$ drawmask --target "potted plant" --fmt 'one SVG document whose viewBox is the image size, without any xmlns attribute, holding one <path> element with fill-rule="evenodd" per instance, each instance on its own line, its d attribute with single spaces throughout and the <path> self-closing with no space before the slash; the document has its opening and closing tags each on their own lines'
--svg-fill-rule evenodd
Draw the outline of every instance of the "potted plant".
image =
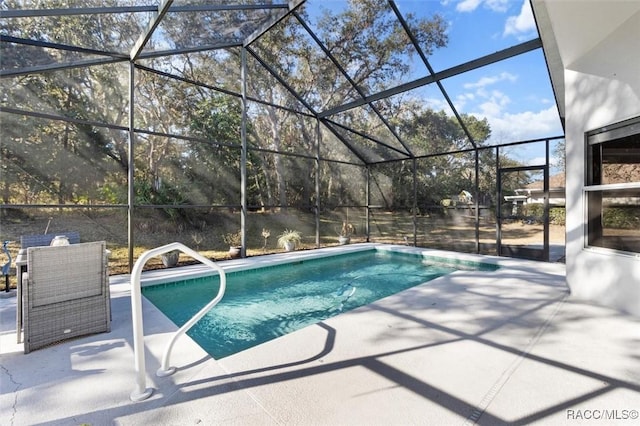
<svg viewBox="0 0 640 426">
<path fill-rule="evenodd" d="M 223 235 L 223 239 L 225 243 L 229 245 L 229 254 L 230 258 L 236 258 L 240 257 L 241 253 L 242 243 L 242 237 L 241 230 L 233 233 L 227 233 Z"/>
<path fill-rule="evenodd" d="M 289 230 L 285 229 L 285 231 L 278 236 L 278 240 L 277 242 L 279 247 L 283 248 L 287 251 L 292 251 L 296 249 L 296 245 L 300 244 L 302 237 L 299 231 L 293 230 Z"/>
<path fill-rule="evenodd" d="M 161 255 L 161 260 L 163 264 L 167 268 L 176 266 L 178 262 L 179 258 L 180 251 L 178 250 L 172 250 L 170 251 L 165 253 Z"/>
<path fill-rule="evenodd" d="M 351 235 L 355 233 L 355 228 L 352 224 L 347 221 L 343 221 L 342 226 L 338 233 L 338 238 L 340 246 L 341 245 L 349 244 Z"/>
</svg>

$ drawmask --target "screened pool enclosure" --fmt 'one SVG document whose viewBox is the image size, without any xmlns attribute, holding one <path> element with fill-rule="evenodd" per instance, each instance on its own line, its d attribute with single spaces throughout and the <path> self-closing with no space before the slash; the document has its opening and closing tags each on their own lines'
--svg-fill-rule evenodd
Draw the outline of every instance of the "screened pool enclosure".
<svg viewBox="0 0 640 426">
<path fill-rule="evenodd" d="M 302 233 L 301 248 L 337 245 L 340 233 L 348 233 L 352 242 L 386 242 L 491 254 L 519 255 L 548 260 L 551 246 L 565 242 L 554 239 L 553 227 L 564 226 L 564 144 L 561 113 L 556 106 L 540 38 L 527 1 L 501 2 L 501 8 L 486 5 L 466 11 L 462 2 L 423 2 L 407 0 L 295 1 L 176 1 L 144 0 L 6 1 L 0 5 L 1 46 L 2 124 L 2 238 L 18 242 L 21 235 L 78 231 L 82 241 L 105 240 L 112 251 L 112 272 L 130 269 L 140 251 L 177 240 L 213 257 L 224 258 L 234 233 L 244 256 L 278 251 L 277 238 L 286 229 Z"/>
</svg>

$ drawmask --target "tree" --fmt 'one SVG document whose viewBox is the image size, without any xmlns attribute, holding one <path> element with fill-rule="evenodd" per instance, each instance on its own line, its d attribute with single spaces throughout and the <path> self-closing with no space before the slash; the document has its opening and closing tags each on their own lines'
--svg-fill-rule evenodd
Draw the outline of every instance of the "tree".
<svg viewBox="0 0 640 426">
<path fill-rule="evenodd" d="M 441 200 L 458 194 L 463 190 L 472 190 L 475 186 L 475 156 L 471 150 L 473 146 L 467 137 L 456 117 L 448 115 L 443 111 L 434 111 L 415 102 L 409 102 L 397 106 L 397 112 L 393 122 L 401 136 L 416 156 L 420 157 L 416 164 L 416 173 L 418 189 L 418 206 L 429 206 L 438 205 Z M 413 166 L 411 160 L 398 163 L 390 163 L 379 169 L 391 178 L 392 184 L 386 200 L 392 200 L 389 208 L 404 209 L 413 207 Z M 487 121 L 463 114 L 461 118 L 477 144 L 482 145 L 490 136 L 490 129 Z M 443 155 L 432 154 L 448 153 Z"/>
<path fill-rule="evenodd" d="M 230 204 L 230 200 L 236 199 L 239 191 L 240 156 L 240 137 L 242 121 L 242 113 L 240 100 L 229 96 L 218 94 L 211 94 L 211 96 L 198 102 L 191 117 L 190 127 L 194 136 L 206 139 L 211 142 L 192 141 L 188 142 L 189 151 L 182 161 L 191 185 L 196 185 L 204 196 L 207 203 L 216 204 Z"/>
<path fill-rule="evenodd" d="M 78 121 L 60 121 L 14 115 L 2 122 L 10 129 L 3 141 L 2 159 L 11 163 L 16 182 L 33 182 L 33 185 L 13 185 L 18 197 L 27 196 L 23 191 L 32 191 L 35 198 L 44 203 L 80 203 L 101 201 L 100 187 L 126 187 L 127 158 L 126 154 L 127 136 L 114 129 L 107 130 L 81 123 L 80 121 L 120 124 L 127 110 L 125 67 L 121 65 L 96 66 L 38 73 L 1 81 L 2 87 L 13 108 L 50 113 Z M 116 52 L 127 40 L 132 43 L 138 35 L 131 17 L 114 14 L 83 16 L 65 16 L 42 18 L 9 19 L 0 21 L 3 33 L 11 36 L 54 42 L 69 46 L 98 47 Z M 10 63 L 17 68 L 75 61 L 82 58 L 82 54 L 73 51 L 35 47 L 19 49 L 9 43 L 8 55 L 3 55 L 3 64 Z M 48 3 L 49 7 L 66 7 L 64 2 L 54 1 Z M 10 2 L 6 7 L 20 9 L 21 5 Z M 104 29 L 120 27 L 118 32 Z"/>
<path fill-rule="evenodd" d="M 303 103 L 309 105 L 315 113 L 357 96 L 356 91 L 372 93 L 403 76 L 409 71 L 407 63 L 413 51 L 413 45 L 384 2 L 368 0 L 352 0 L 344 11 L 323 10 L 315 26 L 315 32 L 338 62 L 349 74 L 348 78 L 341 74 L 340 70 L 326 58 L 325 54 L 305 33 L 295 18 L 285 20 L 251 45 L 251 49 L 262 60 L 269 64 L 276 73 L 285 80 L 300 98 L 296 99 L 286 88 L 271 78 L 263 78 L 265 70 L 254 61 L 250 61 L 250 82 L 251 92 L 255 97 L 290 110 L 266 106 L 260 107 L 266 113 L 255 117 L 256 142 L 262 147 L 282 152 L 297 150 L 308 153 L 315 150 L 315 132 L 314 125 L 304 120 L 290 121 L 291 109 L 300 109 Z M 428 54 L 435 48 L 444 46 L 447 40 L 444 20 L 437 15 L 431 18 L 419 20 L 412 16 L 406 18 L 423 50 Z M 298 176 L 299 182 L 287 182 L 281 156 L 274 156 L 273 163 L 280 206 L 287 204 L 288 187 L 306 188 L 305 182 L 313 182 L 312 175 Z M 369 118 L 358 111 L 352 111 L 353 125 L 370 126 Z M 300 13 L 305 20 L 309 18 L 304 8 Z M 348 79 L 356 83 L 357 89 L 352 86 Z M 308 135 L 302 138 L 293 135 Z"/>
</svg>

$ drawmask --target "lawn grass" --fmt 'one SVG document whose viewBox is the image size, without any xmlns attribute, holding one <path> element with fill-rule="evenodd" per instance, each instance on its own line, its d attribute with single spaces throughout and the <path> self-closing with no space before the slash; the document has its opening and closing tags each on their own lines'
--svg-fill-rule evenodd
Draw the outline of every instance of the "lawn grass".
<svg viewBox="0 0 640 426">
<path fill-rule="evenodd" d="M 11 241 L 9 248 L 14 261 L 20 248 L 20 236 L 45 233 L 57 234 L 72 230 L 79 232 L 83 242 L 105 240 L 111 253 L 109 260 L 109 274 L 114 275 L 129 273 L 128 226 L 126 215 L 122 212 L 102 211 L 98 213 L 75 210 L 50 209 L 33 215 L 16 214 L 2 218 L 2 239 Z M 247 214 L 246 256 L 254 256 L 282 252 L 276 243 L 279 234 L 286 229 L 295 229 L 303 234 L 302 244 L 297 248 L 302 250 L 337 245 L 337 237 L 343 221 L 348 220 L 354 227 L 356 232 L 351 238 L 352 243 L 367 242 L 365 210 L 352 208 L 323 213 L 319 219 L 320 232 L 319 241 L 316 241 L 316 218 L 314 214 L 294 209 L 282 210 L 271 212 L 251 212 Z M 229 259 L 228 246 L 224 241 L 224 234 L 238 231 L 240 227 L 240 214 L 236 211 L 218 209 L 202 216 L 201 222 L 185 224 L 179 220 L 169 218 L 159 210 L 142 212 L 134 221 L 133 232 L 136 243 L 133 252 L 134 261 L 147 250 L 173 242 L 180 242 L 215 261 Z M 414 217 L 406 212 L 371 211 L 369 241 L 375 242 L 414 245 L 413 234 L 417 230 L 416 246 L 468 252 L 473 252 L 475 245 L 475 226 L 473 221 L 463 217 L 419 215 L 414 224 Z M 542 242 L 542 229 L 541 225 L 529 225 L 517 222 L 503 226 L 503 240 L 523 243 Z M 480 241 L 488 244 L 495 243 L 495 222 L 482 222 L 480 229 Z M 552 243 L 564 243 L 564 227 L 552 226 Z M 149 260 L 145 266 L 145 270 L 164 268 L 158 256 Z M 196 262 L 185 255 L 180 255 L 179 266 Z M 15 268 L 12 268 L 11 286 L 15 288 Z M 265 241 L 262 230 L 267 230 L 271 233 Z"/>
</svg>

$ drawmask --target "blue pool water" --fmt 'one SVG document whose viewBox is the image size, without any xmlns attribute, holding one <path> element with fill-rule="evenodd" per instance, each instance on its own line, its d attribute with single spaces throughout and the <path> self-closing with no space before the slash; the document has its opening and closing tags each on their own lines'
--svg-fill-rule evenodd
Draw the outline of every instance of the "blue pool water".
<svg viewBox="0 0 640 426">
<path fill-rule="evenodd" d="M 238 272 L 228 273 L 226 293 L 223 300 L 186 333 L 191 337 L 213 357 L 219 359 L 344 312 L 367 304 L 459 269 L 461 265 L 454 266 L 441 263 L 428 263 L 418 256 L 371 250 L 362 252 Z M 213 276 L 144 287 L 142 293 L 148 299 L 179 327 L 185 323 L 216 295 L 219 287 L 219 277 Z M 477 263 L 475 269 L 488 266 Z"/>
</svg>

